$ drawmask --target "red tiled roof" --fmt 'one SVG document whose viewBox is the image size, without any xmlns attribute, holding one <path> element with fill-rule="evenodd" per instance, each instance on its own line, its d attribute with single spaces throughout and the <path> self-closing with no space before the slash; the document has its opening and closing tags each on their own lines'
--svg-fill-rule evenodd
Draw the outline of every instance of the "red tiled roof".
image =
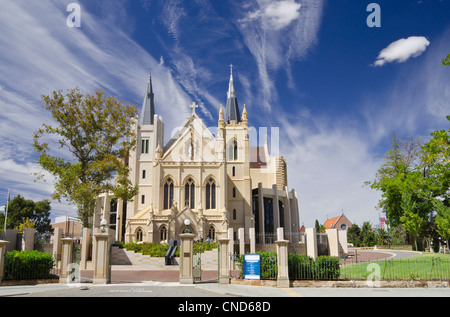
<svg viewBox="0 0 450 317">
<path fill-rule="evenodd" d="M 329 219 L 328 218 L 324 224 L 325 229 L 330 229 L 334 228 L 335 225 L 341 216 L 339 216 Z"/>
<path fill-rule="evenodd" d="M 250 147 L 250 168 L 259 168 L 264 167 L 267 165 L 264 148 L 265 147 L 262 146 L 258 147 Z"/>
</svg>

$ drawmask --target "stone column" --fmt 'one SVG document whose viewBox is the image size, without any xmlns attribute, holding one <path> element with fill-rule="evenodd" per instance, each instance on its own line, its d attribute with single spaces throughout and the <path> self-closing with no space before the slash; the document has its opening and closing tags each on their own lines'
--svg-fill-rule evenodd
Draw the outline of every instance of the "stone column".
<svg viewBox="0 0 450 317">
<path fill-rule="evenodd" d="M 180 234 L 181 245 L 180 252 L 180 261 L 179 280 L 180 284 L 194 284 L 193 271 L 193 244 L 194 234 Z"/>
<path fill-rule="evenodd" d="M 289 288 L 289 284 L 288 261 L 288 245 L 289 241 L 287 240 L 280 240 L 275 242 L 277 251 L 278 276 L 277 277 L 277 287 L 282 288 Z"/>
<path fill-rule="evenodd" d="M 255 235 L 255 228 L 251 227 L 253 228 L 249 228 L 249 232 L 250 248 L 250 253 L 254 254 L 256 252 Z"/>
<path fill-rule="evenodd" d="M 228 239 L 220 239 L 218 240 L 220 253 L 219 255 L 220 259 L 219 267 L 220 265 L 219 278 L 219 284 L 229 284 L 230 282 L 229 274 L 230 268 L 230 257 L 229 250 L 230 240 Z"/>
<path fill-rule="evenodd" d="M 81 252 L 80 269 L 84 269 L 83 270 L 87 269 L 87 260 L 89 255 L 89 251 L 91 236 L 91 232 L 92 230 L 88 228 L 84 228 L 83 231 L 82 243 L 81 248 Z"/>
<path fill-rule="evenodd" d="M 317 238 L 316 229 L 314 228 L 306 228 L 305 232 L 306 234 L 307 254 L 307 255 L 311 257 L 315 260 L 318 256 L 317 242 Z"/>
<path fill-rule="evenodd" d="M 327 237 L 328 241 L 329 253 L 330 256 L 339 257 L 339 245 L 338 230 L 336 229 L 326 229 Z"/>
<path fill-rule="evenodd" d="M 238 231 L 239 249 L 239 254 L 241 255 L 245 254 L 245 229 L 243 228 L 239 228 Z"/>
<path fill-rule="evenodd" d="M 24 251 L 30 250 L 34 250 L 35 235 L 36 229 L 32 228 L 24 228 L 23 230 L 22 249 Z"/>
<path fill-rule="evenodd" d="M 233 255 L 234 257 L 234 230 L 233 228 L 229 228 L 227 232 L 227 235 L 230 242 L 229 245 L 229 253 Z"/>
<path fill-rule="evenodd" d="M 59 279 L 60 283 L 67 283 L 67 279 L 71 272 L 71 265 L 73 261 L 73 246 L 75 239 L 69 238 L 63 238 L 65 239 L 61 239 L 62 247 L 60 266 L 60 275 Z"/>
<path fill-rule="evenodd" d="M 56 263 L 58 264 L 61 259 L 62 246 L 61 242 L 62 238 L 62 229 L 60 228 L 54 228 L 53 241 L 53 256 L 55 260 Z"/>
<path fill-rule="evenodd" d="M 7 245 L 10 243 L 7 241 L 0 240 L 0 285 L 2 281 L 4 276 L 5 258 L 6 251 Z"/>
<path fill-rule="evenodd" d="M 98 233 L 94 235 L 94 242 L 93 265 L 94 270 L 93 281 L 94 284 L 111 284 L 110 256 L 111 258 L 110 235 L 107 233 Z"/>
</svg>

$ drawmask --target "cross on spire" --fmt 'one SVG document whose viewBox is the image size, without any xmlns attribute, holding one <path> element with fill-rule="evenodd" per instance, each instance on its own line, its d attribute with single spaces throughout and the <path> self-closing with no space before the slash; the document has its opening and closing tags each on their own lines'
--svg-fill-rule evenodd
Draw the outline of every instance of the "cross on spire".
<svg viewBox="0 0 450 317">
<path fill-rule="evenodd" d="M 230 65 L 231 75 L 233 71 L 233 66 L 235 65 L 231 64 Z"/>
<path fill-rule="evenodd" d="M 196 105 L 195 100 L 190 106 L 192 109 L 192 113 L 195 113 L 195 109 L 199 107 L 200 106 Z"/>
</svg>

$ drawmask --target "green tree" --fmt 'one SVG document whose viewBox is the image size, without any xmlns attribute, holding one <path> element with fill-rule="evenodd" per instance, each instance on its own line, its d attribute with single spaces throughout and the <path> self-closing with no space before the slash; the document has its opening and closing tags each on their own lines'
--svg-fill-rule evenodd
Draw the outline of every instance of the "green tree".
<svg viewBox="0 0 450 317">
<path fill-rule="evenodd" d="M 378 207 L 384 211 L 392 226 L 395 227 L 402 224 L 406 230 L 416 238 L 419 234 L 425 223 L 430 220 L 429 214 L 433 209 L 431 201 L 433 194 L 432 189 L 434 185 L 430 175 L 433 166 L 427 158 L 424 152 L 422 143 L 420 139 L 408 138 L 404 140 L 400 140 L 393 136 L 392 149 L 387 152 L 385 156 L 385 162 L 379 170 L 374 181 L 365 183 L 382 192 L 382 198 L 379 202 Z"/>
<path fill-rule="evenodd" d="M 448 242 L 450 239 L 450 208 L 449 206 L 445 206 L 443 202 L 437 199 L 434 202 L 435 207 L 438 214 L 436 217 L 436 225 L 438 233 L 447 241 L 447 245 L 448 247 Z"/>
<path fill-rule="evenodd" d="M 388 236 L 387 231 L 383 229 L 379 229 L 376 234 L 377 241 L 376 244 L 379 245 L 388 245 Z"/>
<path fill-rule="evenodd" d="M 95 208 L 95 200 L 98 195 L 105 192 L 111 192 L 119 199 L 130 202 L 137 192 L 137 187 L 132 185 L 128 177 L 130 170 L 126 162 L 130 151 L 136 146 L 135 124 L 137 113 L 136 107 L 126 103 L 117 101 L 114 97 L 105 97 L 103 90 L 96 90 L 94 94 L 83 95 L 78 88 L 67 91 L 65 95 L 60 91 L 54 91 L 52 96 L 41 96 L 45 104 L 45 109 L 49 111 L 57 125 L 44 124 L 34 135 L 34 148 L 40 154 L 38 162 L 41 167 L 55 177 L 56 181 L 52 198 L 59 200 L 64 196 L 69 202 L 78 205 L 78 215 L 85 227 L 92 227 L 92 218 Z M 50 148 L 48 139 L 55 143 L 55 137 L 58 149 Z M 48 138 L 46 142 L 41 139 L 45 136 Z M 51 151 L 55 152 L 59 155 L 52 155 Z M 43 175 L 37 175 L 39 179 Z"/>
<path fill-rule="evenodd" d="M 27 219 L 35 224 L 36 231 L 40 233 L 53 232 L 51 225 L 50 212 L 51 209 L 49 200 L 45 200 L 36 202 L 26 199 L 20 195 L 18 195 L 9 202 L 8 207 L 7 224 L 6 229 L 12 229 L 18 227 L 22 224 L 24 224 Z M 2 231 L 4 227 L 5 214 L 0 214 L 0 227 Z"/>
<path fill-rule="evenodd" d="M 450 53 L 442 62 L 443 65 L 446 66 L 450 66 Z"/>
<path fill-rule="evenodd" d="M 377 239 L 376 235 L 372 229 L 370 222 L 364 222 L 361 229 L 361 236 L 362 246 L 364 246 L 371 247 L 375 245 L 377 241 Z"/>
<path fill-rule="evenodd" d="M 28 217 L 24 220 L 24 222 L 20 224 L 19 225 L 19 226 L 14 228 L 16 231 L 17 229 L 19 233 L 23 233 L 23 230 L 27 228 L 35 229 L 35 223 L 30 221 Z"/>
<path fill-rule="evenodd" d="M 316 218 L 315 223 L 315 228 L 317 233 L 325 233 L 325 226 L 322 224 L 321 226 L 318 220 Z"/>
<path fill-rule="evenodd" d="M 361 231 L 360 227 L 356 224 L 353 224 L 347 231 L 347 235 L 348 243 L 352 243 L 355 247 L 357 247 L 361 246 L 362 241 L 361 240 Z"/>
</svg>

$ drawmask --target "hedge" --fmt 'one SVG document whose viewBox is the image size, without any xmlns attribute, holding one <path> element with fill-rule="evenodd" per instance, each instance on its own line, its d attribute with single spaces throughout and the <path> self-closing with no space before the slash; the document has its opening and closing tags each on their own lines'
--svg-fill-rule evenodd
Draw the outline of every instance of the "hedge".
<svg viewBox="0 0 450 317">
<path fill-rule="evenodd" d="M 292 280 L 304 279 L 309 280 L 335 280 L 339 278 L 340 274 L 339 258 L 328 256 L 320 256 L 315 260 L 309 256 L 297 254 L 288 254 L 288 262 L 289 278 Z M 270 280 L 277 279 L 278 268 L 277 265 L 277 252 L 256 252 L 261 255 L 261 280 Z M 244 255 L 241 255 L 236 258 L 237 265 L 241 269 L 240 276 L 242 279 L 244 276 Z"/>
<path fill-rule="evenodd" d="M 169 245 L 157 243 L 126 243 L 121 246 L 127 250 L 132 251 L 137 253 L 141 253 L 144 255 L 148 255 L 152 257 L 164 257 L 169 249 Z M 208 251 L 217 248 L 217 243 L 205 242 L 195 242 L 194 245 L 194 253 Z M 175 256 L 179 256 L 180 248 L 179 246 L 176 251 Z"/>
<path fill-rule="evenodd" d="M 4 269 L 5 280 L 15 280 L 38 279 L 56 278 L 50 273 L 54 268 L 54 259 L 50 254 L 34 250 L 32 251 L 10 251 L 5 254 L 5 271 Z"/>
</svg>

